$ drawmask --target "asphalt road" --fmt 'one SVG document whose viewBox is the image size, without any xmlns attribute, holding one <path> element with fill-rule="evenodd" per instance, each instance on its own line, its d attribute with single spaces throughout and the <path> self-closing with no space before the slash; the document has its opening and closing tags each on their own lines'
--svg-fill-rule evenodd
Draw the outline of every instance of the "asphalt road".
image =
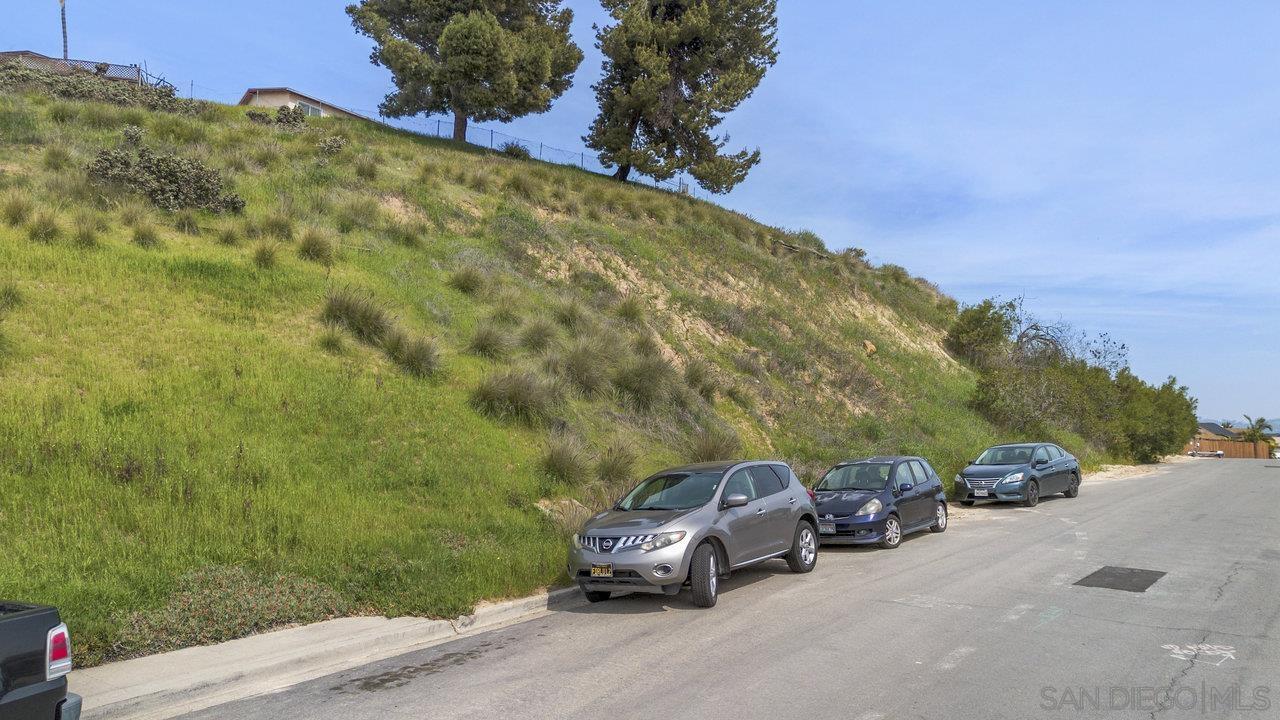
<svg viewBox="0 0 1280 720">
<path fill-rule="evenodd" d="M 714 609 L 695 609 L 686 594 L 673 598 L 630 596 L 562 612 L 188 716 L 192 718 L 378 718 L 681 718 L 998 719 L 1055 718 L 1280 718 L 1280 639 L 1280 461 L 1204 460 L 1180 463 L 1146 477 L 1084 483 L 1079 499 L 1048 498 L 1035 510 L 1000 504 L 957 509 L 947 533 L 911 535 L 898 550 L 824 548 L 813 574 L 793 576 L 781 560 L 733 574 Z M 1167 572 L 1142 594 L 1073 584 L 1105 565 Z"/>
</svg>

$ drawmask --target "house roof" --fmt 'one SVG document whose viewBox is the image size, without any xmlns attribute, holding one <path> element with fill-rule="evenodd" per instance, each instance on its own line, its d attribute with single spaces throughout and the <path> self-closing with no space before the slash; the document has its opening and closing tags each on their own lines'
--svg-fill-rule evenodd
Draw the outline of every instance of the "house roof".
<svg viewBox="0 0 1280 720">
<path fill-rule="evenodd" d="M 1198 427 L 1205 432 L 1227 438 L 1231 438 L 1237 436 L 1235 431 L 1224 427 L 1218 423 L 1212 422 L 1199 422 Z"/>
<path fill-rule="evenodd" d="M 238 104 L 247 105 L 253 95 L 261 93 L 287 93 L 307 101 L 332 108 L 355 117 L 368 120 L 372 119 L 338 105 L 288 87 L 262 87 L 260 88 L 250 88 L 246 90 Z"/>
</svg>

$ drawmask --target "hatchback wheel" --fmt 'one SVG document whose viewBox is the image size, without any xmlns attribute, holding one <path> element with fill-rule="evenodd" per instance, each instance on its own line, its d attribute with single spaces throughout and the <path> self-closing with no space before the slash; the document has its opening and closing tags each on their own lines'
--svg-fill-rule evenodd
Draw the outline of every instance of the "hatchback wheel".
<svg viewBox="0 0 1280 720">
<path fill-rule="evenodd" d="M 816 565 L 818 544 L 816 535 L 812 524 L 807 521 L 801 521 L 797 527 L 790 552 L 786 556 L 787 564 L 792 571 L 798 573 L 806 573 L 812 571 Z"/>
<path fill-rule="evenodd" d="M 880 543 L 880 547 L 887 549 L 892 549 L 896 548 L 900 545 L 902 538 L 902 530 L 899 518 L 891 514 L 885 521 L 884 536 Z"/>
<path fill-rule="evenodd" d="M 1028 483 L 1026 488 L 1023 501 L 1023 505 L 1029 508 L 1034 507 L 1038 504 L 1039 498 L 1039 491 L 1038 484 L 1035 480 Z"/>
<path fill-rule="evenodd" d="M 691 562 L 689 577 L 694 602 L 697 606 L 707 608 L 712 607 L 717 603 L 718 591 L 719 568 L 715 549 L 708 543 L 703 543 L 695 549 Z"/>
<path fill-rule="evenodd" d="M 584 591 L 584 594 L 589 603 L 596 603 L 608 600 L 611 596 L 611 593 L 607 591 Z"/>
<path fill-rule="evenodd" d="M 1066 498 L 1074 498 L 1078 496 L 1081 482 L 1079 476 L 1073 473 L 1069 481 L 1068 489 L 1063 493 Z"/>
<path fill-rule="evenodd" d="M 935 515 L 935 524 L 929 528 L 932 533 L 943 533 L 946 529 L 948 520 L 946 504 L 940 502 L 936 504 Z"/>
</svg>

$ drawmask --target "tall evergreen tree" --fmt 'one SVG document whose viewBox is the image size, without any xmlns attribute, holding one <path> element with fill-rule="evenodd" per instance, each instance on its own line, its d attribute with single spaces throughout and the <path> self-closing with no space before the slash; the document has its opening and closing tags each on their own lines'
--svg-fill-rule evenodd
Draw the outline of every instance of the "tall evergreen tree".
<svg viewBox="0 0 1280 720">
<path fill-rule="evenodd" d="M 453 139 L 465 141 L 468 120 L 509 120 L 526 114 L 545 112 L 569 87 L 583 54 L 570 38 L 571 10 L 560 8 L 561 0 L 361 0 L 360 4 L 348 6 L 347 11 L 358 31 L 373 39 L 377 45 L 371 56 L 372 63 L 389 68 L 397 88 L 379 107 L 383 116 L 405 117 L 423 113 L 452 113 L 454 117 Z"/>
<path fill-rule="evenodd" d="M 664 181 L 685 170 L 710 192 L 726 193 L 743 180 L 760 159 L 760 151 L 722 152 L 730 138 L 713 134 L 725 115 L 750 96 L 777 58 L 776 31 L 776 0 L 601 0 L 616 22 L 597 31 L 597 44 L 605 56 L 604 77 L 594 86 L 601 109 L 584 141 L 599 154 L 606 167 L 617 167 L 615 177 L 625 181 L 633 170 Z"/>
</svg>

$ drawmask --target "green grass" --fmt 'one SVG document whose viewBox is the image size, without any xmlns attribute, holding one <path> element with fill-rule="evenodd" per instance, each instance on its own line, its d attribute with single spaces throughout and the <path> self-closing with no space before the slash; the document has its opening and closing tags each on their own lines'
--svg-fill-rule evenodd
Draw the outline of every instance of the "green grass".
<svg viewBox="0 0 1280 720">
<path fill-rule="evenodd" d="M 18 94 L 0 98 L 0 286 L 8 298 L 0 322 L 0 596 L 58 605 L 71 625 L 82 664 L 350 611 L 451 617 L 482 599 L 517 596 L 562 581 L 565 534 L 534 506 L 541 499 L 570 497 L 599 508 L 636 477 L 677 462 L 729 452 L 786 459 L 810 480 L 840 457 L 897 452 L 923 453 L 947 479 L 984 445 L 1008 438 L 967 408 L 975 377 L 939 350 L 955 304 L 904 272 L 777 253 L 779 232 L 697 200 L 614 182 L 573 168 L 509 159 L 364 123 L 322 118 L 296 134 L 253 124 L 235 107 L 187 119 L 129 108 L 61 101 L 52 119 L 39 98 Z M 116 146 L 124 123 L 147 128 L 142 141 L 219 167 L 248 205 L 244 217 L 204 214 L 174 218 L 110 187 L 48 203 L 42 189 L 81 172 L 34 145 L 53 137 L 71 159 Z M 257 588 L 278 580 L 324 601 L 287 607 L 200 635 L 167 620 L 187 600 L 226 615 L 217 587 Z M 350 140 L 342 155 L 320 164 L 316 144 L 336 132 Z M 60 228 L 51 241 L 32 242 L 28 228 L 47 216 Z M 1073 437 L 1054 437 L 1089 463 L 1102 461 Z M 869 359 L 861 346 L 869 338 L 880 350 Z"/>
</svg>

